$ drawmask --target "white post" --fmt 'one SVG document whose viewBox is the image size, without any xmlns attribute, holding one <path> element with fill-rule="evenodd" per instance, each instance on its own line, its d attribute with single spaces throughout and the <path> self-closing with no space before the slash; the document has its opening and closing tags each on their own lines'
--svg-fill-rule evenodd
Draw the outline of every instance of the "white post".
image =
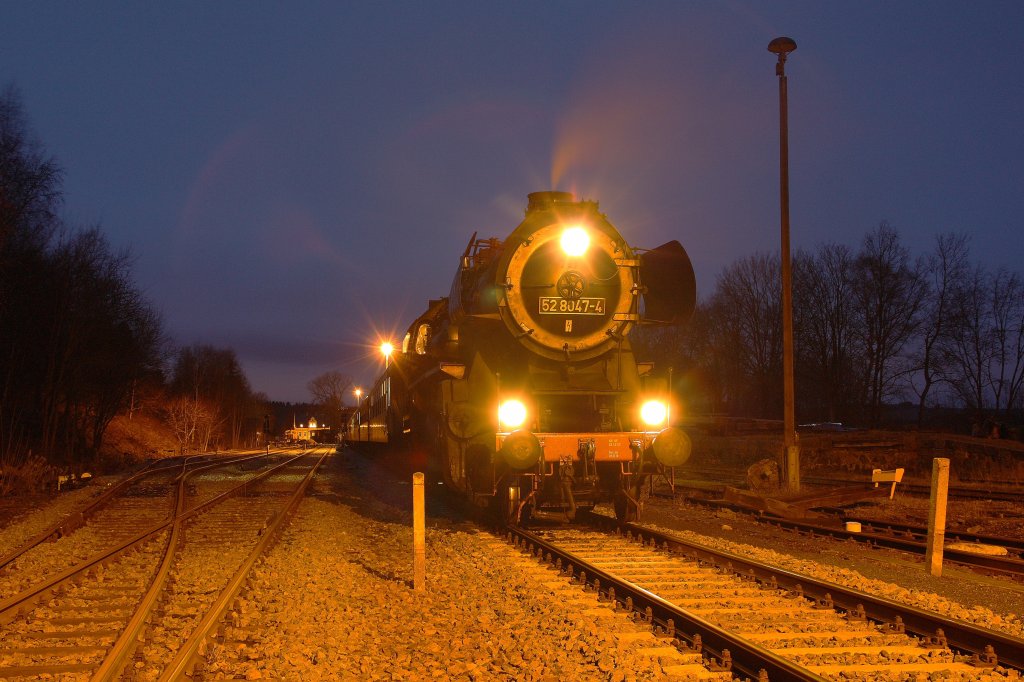
<svg viewBox="0 0 1024 682">
<path fill-rule="evenodd" d="M 414 550 L 414 590 L 419 591 L 425 590 L 425 530 L 424 491 L 424 473 L 416 472 L 413 476 L 413 528 Z"/>
<path fill-rule="evenodd" d="M 935 458 L 933 461 L 928 532 L 926 555 L 926 564 L 931 575 L 941 576 L 942 570 L 944 541 L 950 462 L 949 458 Z"/>
</svg>

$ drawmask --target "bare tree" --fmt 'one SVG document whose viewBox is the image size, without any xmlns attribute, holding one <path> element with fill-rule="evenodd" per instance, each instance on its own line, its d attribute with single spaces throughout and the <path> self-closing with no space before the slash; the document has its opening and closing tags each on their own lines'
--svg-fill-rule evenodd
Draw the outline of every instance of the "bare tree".
<svg viewBox="0 0 1024 682">
<path fill-rule="evenodd" d="M 982 267 L 976 265 L 971 268 L 955 291 L 953 303 L 954 327 L 943 345 L 945 360 L 950 366 L 949 382 L 965 406 L 979 413 L 985 408 L 986 402 L 985 388 L 988 369 L 992 356 L 989 331 L 990 327 L 988 304 L 988 276 Z"/>
<path fill-rule="evenodd" d="M 328 371 L 312 379 L 307 385 L 314 402 L 330 414 L 337 415 L 344 406 L 346 397 L 352 385 L 352 379 L 338 371 Z"/>
<path fill-rule="evenodd" d="M 778 256 L 755 254 L 727 268 L 719 278 L 716 291 L 711 300 L 710 313 L 713 321 L 709 327 L 709 340 L 714 346 L 719 357 L 720 381 L 724 385 L 731 411 L 765 417 L 777 417 L 781 415 L 782 394 L 781 293 Z"/>
<path fill-rule="evenodd" d="M 922 427 L 928 399 L 936 385 L 946 380 L 948 375 L 947 356 L 941 350 L 955 331 L 955 292 L 961 287 L 968 270 L 968 237 L 964 234 L 941 234 L 936 237 L 935 249 L 926 259 L 923 271 L 927 289 L 923 303 L 919 345 L 913 357 L 912 366 L 915 371 L 910 378 L 909 384 L 918 397 L 918 427 Z"/>
<path fill-rule="evenodd" d="M 22 108 L 20 94 L 14 86 L 8 86 L 0 96 L 0 254 L 4 253 L 12 234 L 19 234 L 13 248 L 41 249 L 48 241 L 57 222 L 57 212 L 61 199 L 61 185 L 62 171 L 53 159 L 45 157 L 39 145 L 31 136 Z"/>
<path fill-rule="evenodd" d="M 854 315 L 850 304 L 853 294 L 853 257 L 849 248 L 843 245 L 828 244 L 821 247 L 815 255 L 798 252 L 794 260 L 795 336 L 801 391 L 797 397 L 805 413 L 813 417 L 836 421 L 849 416 L 858 403 L 858 376 L 853 368 L 861 357 Z"/>
<path fill-rule="evenodd" d="M 990 304 L 992 327 L 992 360 L 989 378 L 995 409 L 1009 411 L 1016 402 L 1024 379 L 1024 288 L 1018 275 L 1001 268 L 991 277 Z"/>
<path fill-rule="evenodd" d="M 168 401 L 164 410 L 166 421 L 179 443 L 179 454 L 185 454 L 190 451 L 205 452 L 211 449 L 219 438 L 224 421 L 219 415 L 218 410 L 206 400 L 183 396 L 179 396 Z"/>
<path fill-rule="evenodd" d="M 853 297 L 852 302 L 857 312 L 865 363 L 865 401 L 871 425 L 878 425 L 882 402 L 898 394 L 899 380 L 909 373 L 908 365 L 900 363 L 902 353 L 919 326 L 925 291 L 925 281 L 920 272 L 920 265 L 911 261 L 909 253 L 901 244 L 898 233 L 884 222 L 865 237 L 855 260 Z"/>
<path fill-rule="evenodd" d="M 170 380 L 170 393 L 176 396 L 187 396 L 205 400 L 213 414 L 210 429 L 204 439 L 211 444 L 220 428 L 226 427 L 229 445 L 233 448 L 248 440 L 248 434 L 242 435 L 243 428 L 254 434 L 259 428 L 259 410 L 252 399 L 251 388 L 234 351 L 205 345 L 197 345 L 179 350 Z"/>
</svg>

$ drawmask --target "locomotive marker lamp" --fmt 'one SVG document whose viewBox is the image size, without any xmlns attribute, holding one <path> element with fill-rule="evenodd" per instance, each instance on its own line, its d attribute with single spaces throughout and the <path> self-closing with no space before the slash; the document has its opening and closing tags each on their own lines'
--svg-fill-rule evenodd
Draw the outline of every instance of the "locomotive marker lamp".
<svg viewBox="0 0 1024 682">
<path fill-rule="evenodd" d="M 508 427 L 510 431 L 519 427 L 525 422 L 527 414 L 527 410 L 523 402 L 515 399 L 510 399 L 501 403 L 498 410 L 499 426 Z"/>
<path fill-rule="evenodd" d="M 795 41 L 787 37 L 779 37 L 771 41 L 767 49 L 777 55 L 776 74 L 779 79 L 780 137 L 780 193 L 783 348 L 784 398 L 784 469 L 788 490 L 795 492 L 800 490 L 799 469 L 799 447 L 796 440 L 794 397 L 794 364 L 791 261 L 790 256 L 788 149 L 787 81 L 784 68 L 788 54 L 797 48 Z"/>
<path fill-rule="evenodd" d="M 641 408 L 641 418 L 646 425 L 651 426 L 659 426 L 666 423 L 668 413 L 668 409 L 664 402 L 657 400 L 649 400 L 644 403 Z"/>
</svg>

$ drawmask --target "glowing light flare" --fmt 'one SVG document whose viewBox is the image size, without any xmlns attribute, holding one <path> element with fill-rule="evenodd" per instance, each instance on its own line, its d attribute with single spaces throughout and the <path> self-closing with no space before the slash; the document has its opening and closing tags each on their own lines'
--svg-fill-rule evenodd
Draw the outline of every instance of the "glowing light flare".
<svg viewBox="0 0 1024 682">
<path fill-rule="evenodd" d="M 379 348 L 381 353 L 386 357 L 390 357 L 394 351 L 394 347 L 392 343 L 385 341 L 380 344 Z"/>
<path fill-rule="evenodd" d="M 586 253 L 590 243 L 590 238 L 588 232 L 582 226 L 570 226 L 565 229 L 562 234 L 560 240 L 561 247 L 566 254 L 571 257 L 579 257 Z"/>
<path fill-rule="evenodd" d="M 641 418 L 646 425 L 653 426 L 657 426 L 662 424 L 666 421 L 668 413 L 667 405 L 664 402 L 656 400 L 649 400 L 644 403 L 641 408 Z"/>
<path fill-rule="evenodd" d="M 519 427 L 525 422 L 527 414 L 526 406 L 520 400 L 512 399 L 501 403 L 498 410 L 499 424 L 513 429 Z"/>
</svg>

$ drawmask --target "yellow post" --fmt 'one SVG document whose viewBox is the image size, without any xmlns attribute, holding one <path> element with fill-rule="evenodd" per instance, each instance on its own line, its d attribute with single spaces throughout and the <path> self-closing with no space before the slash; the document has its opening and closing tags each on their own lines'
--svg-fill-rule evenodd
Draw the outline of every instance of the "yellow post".
<svg viewBox="0 0 1024 682">
<path fill-rule="evenodd" d="M 423 591 L 425 587 L 425 545 L 424 474 L 417 471 L 413 477 L 413 528 L 414 550 L 414 590 Z"/>
<path fill-rule="evenodd" d="M 928 533 L 926 555 L 926 564 L 931 575 L 941 576 L 943 555 L 950 462 L 949 458 L 934 458 L 933 462 Z"/>
</svg>

